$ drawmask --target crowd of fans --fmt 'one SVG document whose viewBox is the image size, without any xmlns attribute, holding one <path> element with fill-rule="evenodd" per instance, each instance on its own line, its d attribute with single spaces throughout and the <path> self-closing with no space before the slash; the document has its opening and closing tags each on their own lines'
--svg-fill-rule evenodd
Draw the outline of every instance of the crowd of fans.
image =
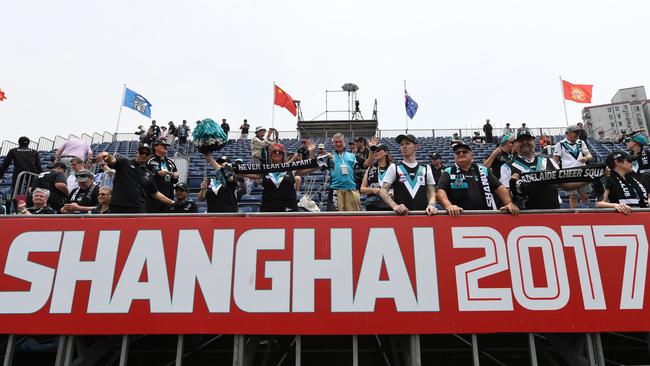
<svg viewBox="0 0 650 366">
<path fill-rule="evenodd" d="M 633 207 L 648 207 L 650 178 L 650 154 L 647 137 L 638 131 L 623 136 L 629 151 L 615 151 L 606 156 L 606 176 L 591 182 L 550 182 L 546 184 L 533 184 L 520 178 L 526 173 L 587 166 L 594 159 L 586 144 L 586 134 L 581 124 L 569 126 L 563 139 L 555 143 L 550 136 L 539 136 L 539 154 L 534 133 L 523 124 L 515 131 L 507 125 L 502 136 L 494 136 L 492 127 L 487 119 L 480 141 L 472 137 L 472 144 L 459 138 L 450 141 L 455 160 L 452 166 L 443 166 L 440 153 L 431 153 L 429 165 L 418 162 L 415 157 L 421 141 L 409 133 L 396 137 L 401 157 L 392 157 L 388 147 L 375 138 L 358 137 L 346 144 L 345 135 L 338 133 L 332 137 L 333 151 L 327 152 L 324 145 L 304 138 L 296 151 L 289 151 L 280 143 L 277 129 L 257 126 L 250 141 L 251 154 L 248 166 L 254 170 L 240 172 L 241 159 L 231 162 L 228 157 L 215 158 L 207 153 L 205 159 L 215 172 L 201 182 L 197 200 L 207 201 L 207 212 L 238 212 L 238 199 L 254 185 L 262 187 L 260 212 L 299 212 L 298 193 L 305 177 L 317 170 L 324 170 L 329 178 L 328 208 L 340 211 L 392 211 L 403 215 L 417 209 L 433 216 L 440 207 L 454 217 L 470 210 L 497 210 L 516 215 L 522 210 L 560 208 L 558 189 L 565 190 L 571 208 L 588 206 L 590 194 L 597 197 L 596 207 L 609 207 L 628 215 Z M 161 128 L 153 121 L 146 131 L 139 125 L 140 144 L 133 158 L 117 157 L 105 151 L 94 156 L 89 144 L 77 139 L 68 140 L 56 152 L 49 170 L 42 173 L 39 153 L 29 148 L 30 138 L 21 137 L 17 148 L 11 150 L 0 167 L 1 177 L 13 163 L 13 182 L 23 170 L 37 174 L 26 197 L 20 196 L 13 202 L 13 212 L 26 215 L 61 214 L 154 213 L 198 213 L 198 206 L 190 197 L 190 187 L 179 179 L 179 173 L 174 161 L 167 156 L 168 145 L 186 145 L 190 131 L 185 120 L 178 127 L 171 122 Z M 498 145 L 484 161 L 475 162 L 472 147 L 486 142 Z M 246 120 L 240 126 L 240 139 L 247 139 L 250 126 Z M 231 129 L 224 118 L 220 126 L 226 131 Z M 366 200 L 362 206 L 361 194 Z"/>
</svg>

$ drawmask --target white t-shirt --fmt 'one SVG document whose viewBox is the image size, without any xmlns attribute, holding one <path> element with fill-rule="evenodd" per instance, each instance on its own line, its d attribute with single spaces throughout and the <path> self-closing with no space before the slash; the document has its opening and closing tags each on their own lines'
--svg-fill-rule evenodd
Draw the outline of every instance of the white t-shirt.
<svg viewBox="0 0 650 366">
<path fill-rule="evenodd" d="M 585 142 L 579 139 L 576 140 L 576 143 L 572 144 L 565 138 L 559 142 L 555 145 L 553 155 L 555 156 L 559 156 L 561 160 L 561 168 L 570 168 L 583 166 L 587 165 L 584 163 L 577 160 L 589 154 L 589 151 L 587 147 Z"/>
<path fill-rule="evenodd" d="M 382 187 L 384 183 L 388 183 L 392 186 L 393 182 L 395 181 L 397 172 L 396 173 L 397 168 L 395 163 L 391 163 L 386 172 L 382 181 Z M 429 164 L 419 164 L 425 167 L 426 171 L 425 176 L 426 185 L 435 185 L 435 180 L 432 173 L 431 168 Z M 402 163 L 410 168 L 414 168 L 417 164 L 417 162 L 411 163 L 404 162 Z"/>
</svg>

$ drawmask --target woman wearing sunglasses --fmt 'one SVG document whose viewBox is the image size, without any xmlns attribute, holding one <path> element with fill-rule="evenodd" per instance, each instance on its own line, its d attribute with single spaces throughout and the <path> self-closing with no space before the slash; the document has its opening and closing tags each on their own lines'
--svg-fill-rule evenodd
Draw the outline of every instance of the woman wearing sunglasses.
<svg viewBox="0 0 650 366">
<path fill-rule="evenodd" d="M 110 213 L 110 206 L 112 189 L 107 186 L 103 186 L 99 188 L 98 198 L 97 198 L 99 203 L 97 207 L 94 208 L 91 212 L 91 214 L 106 214 Z"/>
<path fill-rule="evenodd" d="M 636 157 L 624 151 L 614 151 L 608 155 L 605 161 L 611 172 L 605 183 L 605 187 L 602 199 L 596 203 L 596 207 L 605 208 L 614 208 L 618 211 L 626 215 L 630 214 L 633 207 L 639 207 L 644 208 L 648 207 L 648 194 L 644 186 L 635 176 L 633 169 L 632 162 Z"/>
<path fill-rule="evenodd" d="M 281 212 L 298 211 L 297 200 L 297 190 L 299 190 L 300 176 L 308 174 L 318 168 L 292 171 L 272 172 L 265 174 L 241 174 L 244 176 L 253 179 L 261 179 L 263 189 L 260 212 Z M 286 160 L 286 151 L 284 145 L 277 143 L 273 143 L 269 149 L 269 157 L 272 164 L 284 163 Z M 308 141 L 309 158 L 313 160 L 315 147 L 313 141 Z"/>
</svg>

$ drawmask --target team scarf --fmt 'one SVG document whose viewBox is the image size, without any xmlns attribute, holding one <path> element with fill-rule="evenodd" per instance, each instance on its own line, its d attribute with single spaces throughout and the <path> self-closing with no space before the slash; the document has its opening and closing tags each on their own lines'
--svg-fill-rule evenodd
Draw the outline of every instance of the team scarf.
<svg viewBox="0 0 650 366">
<path fill-rule="evenodd" d="M 245 164 L 241 163 L 232 165 L 235 173 L 242 174 L 261 174 L 265 175 L 269 173 L 307 169 L 312 169 L 324 166 L 327 166 L 328 156 L 324 155 L 313 159 L 308 159 L 291 162 L 272 164 Z"/>
<path fill-rule="evenodd" d="M 487 168 L 481 165 L 474 163 L 471 164 L 470 169 L 474 169 L 478 172 L 480 181 L 482 188 L 481 195 L 485 202 L 486 206 L 492 208 L 493 210 L 497 210 L 496 203 L 494 197 L 490 188 L 487 173 Z M 459 183 L 459 179 L 462 180 L 466 188 L 470 188 L 465 180 L 466 178 L 461 173 L 459 176 L 458 172 L 460 169 L 456 163 L 453 167 L 447 168 L 451 180 L 455 180 Z"/>
<path fill-rule="evenodd" d="M 644 187 L 642 183 L 636 179 L 633 175 L 629 175 L 626 183 L 625 179 L 615 172 L 610 173 L 615 177 L 617 181 L 621 188 L 621 191 L 625 197 L 619 198 L 618 202 L 621 204 L 625 204 L 630 205 L 641 207 L 643 208 L 648 207 L 647 192 Z"/>
<path fill-rule="evenodd" d="M 594 165 L 579 167 L 550 170 L 546 170 L 522 173 L 520 180 L 523 182 L 533 184 L 558 184 L 574 182 L 590 182 L 599 179 L 604 176 L 605 170 L 605 164 L 597 164 L 599 165 Z"/>
</svg>

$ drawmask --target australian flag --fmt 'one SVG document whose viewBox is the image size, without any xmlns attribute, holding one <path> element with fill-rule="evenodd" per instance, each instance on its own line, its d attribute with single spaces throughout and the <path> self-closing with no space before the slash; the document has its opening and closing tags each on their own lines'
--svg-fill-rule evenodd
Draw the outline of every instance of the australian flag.
<svg viewBox="0 0 650 366">
<path fill-rule="evenodd" d="M 406 90 L 405 91 L 405 105 L 406 113 L 412 120 L 418 109 L 418 104 L 411 98 Z"/>
<path fill-rule="evenodd" d="M 151 103 L 145 98 L 141 95 L 127 88 L 125 88 L 124 98 L 123 102 L 123 106 L 127 107 L 136 111 L 149 118 L 151 118 Z"/>
</svg>

